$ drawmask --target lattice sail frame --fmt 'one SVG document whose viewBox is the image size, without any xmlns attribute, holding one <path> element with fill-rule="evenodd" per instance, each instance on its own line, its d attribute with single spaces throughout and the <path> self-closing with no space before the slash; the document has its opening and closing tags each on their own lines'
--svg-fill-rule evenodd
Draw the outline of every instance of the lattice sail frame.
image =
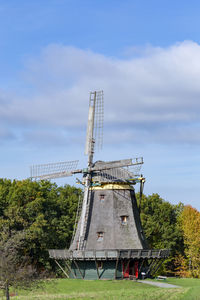
<svg viewBox="0 0 200 300">
<path fill-rule="evenodd" d="M 136 165 L 132 166 L 129 166 L 117 168 L 113 168 L 113 169 L 99 171 L 95 172 L 93 177 L 92 178 L 93 181 L 96 182 L 109 182 L 113 183 L 114 182 L 130 182 L 138 179 L 139 176 L 140 178 L 140 172 L 142 165 Z"/>
<path fill-rule="evenodd" d="M 70 161 L 55 163 L 42 164 L 38 165 L 34 165 L 30 167 L 31 174 L 31 178 L 34 179 L 45 179 L 61 177 L 70 176 L 74 173 L 71 172 L 76 169 L 79 161 L 77 160 L 73 160 L 75 161 Z"/>
<path fill-rule="evenodd" d="M 94 149 L 100 150 L 102 148 L 103 140 L 103 133 L 104 113 L 104 104 L 103 91 L 96 91 L 90 93 L 89 107 L 88 120 L 87 129 L 86 140 L 85 151 L 85 155 L 88 155 L 89 157 L 94 153 Z"/>
<path fill-rule="evenodd" d="M 104 115 L 104 102 L 103 91 L 99 91 L 97 92 L 96 93 L 96 101 L 95 108 L 94 127 L 94 131 L 95 145 L 95 149 L 100 150 L 102 149 L 103 141 L 103 133 Z"/>
</svg>

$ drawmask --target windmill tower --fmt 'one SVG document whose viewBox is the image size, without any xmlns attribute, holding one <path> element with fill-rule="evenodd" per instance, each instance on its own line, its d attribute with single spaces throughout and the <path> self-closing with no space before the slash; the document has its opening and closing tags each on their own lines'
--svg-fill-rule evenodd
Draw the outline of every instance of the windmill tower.
<svg viewBox="0 0 200 300">
<path fill-rule="evenodd" d="M 139 211 L 135 195 L 134 185 L 140 182 L 140 196 L 141 196 L 145 179 L 139 175 L 140 169 L 143 163 L 143 158 L 127 159 L 107 162 L 101 161 L 93 162 L 94 151 L 97 146 L 102 147 L 103 127 L 103 91 L 90 92 L 88 121 L 85 152 L 88 157 L 87 169 L 76 169 L 78 161 L 65 162 L 52 164 L 39 165 L 31 167 L 31 177 L 35 179 L 49 179 L 70 176 L 77 173 L 83 173 L 82 183 L 84 186 L 84 195 L 79 204 L 75 226 L 71 244 L 69 249 L 53 249 L 49 250 L 50 257 L 53 258 L 66 275 L 73 278 L 92 279 L 110 279 L 140 277 L 142 272 L 146 276 L 152 275 L 159 267 L 163 261 L 169 254 L 169 250 L 155 250 L 149 249 L 141 225 Z M 65 260 L 67 271 L 60 265 L 59 260 Z"/>
</svg>

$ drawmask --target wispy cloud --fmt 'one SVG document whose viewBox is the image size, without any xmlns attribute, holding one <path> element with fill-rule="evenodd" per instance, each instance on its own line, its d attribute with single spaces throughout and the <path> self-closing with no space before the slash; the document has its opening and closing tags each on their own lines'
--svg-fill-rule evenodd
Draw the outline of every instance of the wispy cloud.
<svg viewBox="0 0 200 300">
<path fill-rule="evenodd" d="M 0 111 L 1 125 L 10 130 L 14 127 L 23 130 L 26 126 L 26 138 L 35 140 L 38 130 L 42 130 L 40 136 L 46 135 L 52 142 L 54 134 L 49 134 L 50 129 L 55 130 L 60 129 L 55 137 L 58 142 L 62 135 L 62 130 L 68 131 L 72 128 L 82 129 L 85 125 L 87 116 L 89 91 L 103 89 L 105 94 L 105 121 L 111 137 L 110 142 L 114 141 L 113 127 L 121 132 L 125 141 L 132 139 L 136 141 L 145 139 L 150 142 L 163 143 L 200 143 L 199 129 L 200 125 L 200 45 L 191 41 L 186 41 L 167 48 L 160 48 L 130 49 L 127 57 L 123 59 L 108 57 L 90 51 L 62 45 L 48 45 L 37 57 L 33 57 L 26 61 L 24 70 L 22 72 L 23 79 L 29 88 L 26 97 L 18 94 L 12 95 L 0 92 Z M 27 135 L 27 131 L 30 127 L 31 134 Z"/>
</svg>

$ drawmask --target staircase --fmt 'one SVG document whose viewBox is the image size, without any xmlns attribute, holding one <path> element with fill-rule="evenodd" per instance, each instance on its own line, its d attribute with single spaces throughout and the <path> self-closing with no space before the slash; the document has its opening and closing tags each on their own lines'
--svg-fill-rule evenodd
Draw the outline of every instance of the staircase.
<svg viewBox="0 0 200 300">
<path fill-rule="evenodd" d="M 90 193 L 89 191 L 88 196 L 86 207 L 84 222 L 83 227 L 83 231 L 81 239 L 80 237 L 79 246 L 79 250 L 84 250 L 86 245 L 86 242 L 85 237 L 87 229 L 88 221 L 89 212 L 90 204 Z"/>
<path fill-rule="evenodd" d="M 82 209 L 83 197 L 79 196 L 79 199 L 77 209 L 75 221 L 73 232 L 71 242 L 72 245 L 73 239 L 74 241 L 76 231 L 78 224 L 81 214 Z"/>
</svg>

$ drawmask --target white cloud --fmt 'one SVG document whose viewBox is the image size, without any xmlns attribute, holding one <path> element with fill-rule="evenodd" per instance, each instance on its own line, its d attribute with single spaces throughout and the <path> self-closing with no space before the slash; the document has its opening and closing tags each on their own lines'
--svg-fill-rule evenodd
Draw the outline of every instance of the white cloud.
<svg viewBox="0 0 200 300">
<path fill-rule="evenodd" d="M 36 57 L 29 59 L 23 72 L 23 79 L 30 88 L 25 98 L 19 95 L 4 97 L 0 102 L 0 117 L 5 126 L 24 126 L 34 128 L 42 128 L 43 135 L 46 128 L 59 129 L 71 130 L 68 128 L 83 128 L 86 124 L 89 95 L 89 91 L 103 89 L 105 96 L 105 118 L 107 129 L 114 126 L 121 130 L 125 140 L 139 136 L 143 140 L 148 137 L 149 141 L 160 143 L 169 142 L 186 143 L 200 143 L 199 131 L 200 97 L 200 45 L 190 41 L 186 41 L 167 48 L 152 48 L 143 49 L 140 56 L 135 56 L 122 59 L 108 57 L 89 51 L 61 45 L 49 45 Z"/>
</svg>

